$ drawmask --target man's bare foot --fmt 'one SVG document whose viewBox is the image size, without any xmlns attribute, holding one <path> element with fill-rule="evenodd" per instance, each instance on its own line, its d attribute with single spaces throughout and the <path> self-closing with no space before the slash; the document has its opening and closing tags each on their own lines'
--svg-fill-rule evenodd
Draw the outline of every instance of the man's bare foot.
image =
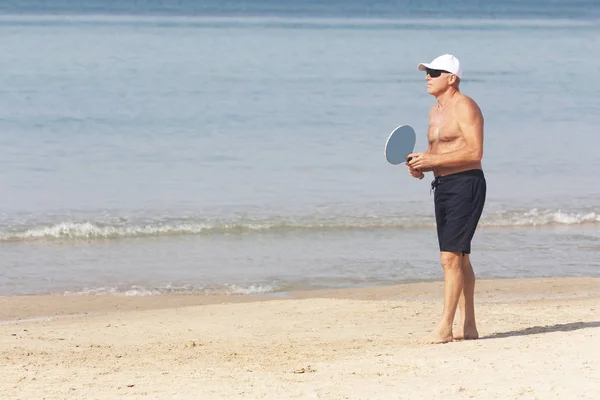
<svg viewBox="0 0 600 400">
<path fill-rule="evenodd" d="M 421 340 L 421 344 L 441 344 L 451 342 L 453 341 L 452 328 L 439 327 L 427 337 Z"/>
<path fill-rule="evenodd" d="M 471 327 L 467 327 L 461 328 L 459 327 L 454 335 L 454 340 L 474 340 L 479 338 L 479 335 L 477 330 L 475 326 Z"/>
</svg>

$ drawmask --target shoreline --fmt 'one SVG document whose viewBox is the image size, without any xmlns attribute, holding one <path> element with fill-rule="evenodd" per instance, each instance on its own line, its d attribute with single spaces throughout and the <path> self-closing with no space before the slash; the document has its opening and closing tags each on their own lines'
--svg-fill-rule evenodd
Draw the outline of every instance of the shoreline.
<svg viewBox="0 0 600 400">
<path fill-rule="evenodd" d="M 443 281 L 429 281 L 355 288 L 333 288 L 291 291 L 262 294 L 173 294 L 136 296 L 114 295 L 63 295 L 59 294 L 45 295 L 30 295 L 0 296 L 0 324 L 29 320 L 46 319 L 103 314 L 122 311 L 137 311 L 183 308 L 187 307 L 260 302 L 268 301 L 328 298 L 335 299 L 437 302 L 441 304 L 443 293 Z M 481 279 L 476 282 L 476 302 L 480 303 L 528 301 L 550 299 L 570 299 L 590 297 L 600 297 L 600 278 L 592 277 L 562 277 L 558 278 L 529 278 Z"/>
</svg>

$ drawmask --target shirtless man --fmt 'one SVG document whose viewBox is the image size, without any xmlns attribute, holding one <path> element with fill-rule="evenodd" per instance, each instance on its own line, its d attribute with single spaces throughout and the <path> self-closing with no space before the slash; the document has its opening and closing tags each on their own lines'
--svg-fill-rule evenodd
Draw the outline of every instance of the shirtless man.
<svg viewBox="0 0 600 400">
<path fill-rule="evenodd" d="M 407 168 L 412 177 L 423 179 L 425 172 L 432 171 L 435 178 L 433 182 L 435 213 L 441 263 L 444 271 L 444 307 L 441 321 L 431 336 L 426 339 L 426 343 L 445 343 L 454 340 L 479 338 L 475 320 L 474 299 L 475 277 L 470 260 L 471 242 L 484 207 L 486 192 L 486 181 L 482 170 L 483 138 L 483 116 L 477 104 L 458 90 L 463 71 L 458 59 L 446 53 L 429 63 L 418 64 L 418 70 L 426 71 L 427 91 L 438 100 L 429 113 L 428 148 L 426 152 L 408 154 Z M 460 309 L 461 319 L 456 332 L 451 328 L 458 305 Z"/>
</svg>

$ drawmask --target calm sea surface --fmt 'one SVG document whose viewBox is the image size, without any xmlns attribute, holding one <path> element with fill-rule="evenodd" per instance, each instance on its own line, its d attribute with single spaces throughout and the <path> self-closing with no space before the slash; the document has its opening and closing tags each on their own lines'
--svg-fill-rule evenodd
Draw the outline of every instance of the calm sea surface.
<svg viewBox="0 0 600 400">
<path fill-rule="evenodd" d="M 367 7 L 357 2 L 332 2 L 327 6 L 266 1 L 179 2 L 177 7 L 150 1 L 137 10 L 127 2 L 61 1 L 47 5 L 32 0 L 0 6 L 0 247 L 0 295 L 52 293 L 82 294 L 111 293 L 138 295 L 179 292 L 260 293 L 324 287 L 361 286 L 441 279 L 429 175 L 422 182 L 411 178 L 404 167 L 387 164 L 382 151 L 388 135 L 397 125 L 410 124 L 418 131 L 417 150 L 426 150 L 427 113 L 435 99 L 427 94 L 424 77 L 415 66 L 447 52 L 457 55 L 465 67 L 461 90 L 479 103 L 485 118 L 484 169 L 488 184 L 487 204 L 473 244 L 472 262 L 480 278 L 567 276 L 600 276 L 600 138 L 600 81 L 595 76 L 600 69 L 600 5 L 591 1 L 506 3 L 463 1 L 449 15 L 438 0 L 414 5 L 380 0 Z"/>
</svg>

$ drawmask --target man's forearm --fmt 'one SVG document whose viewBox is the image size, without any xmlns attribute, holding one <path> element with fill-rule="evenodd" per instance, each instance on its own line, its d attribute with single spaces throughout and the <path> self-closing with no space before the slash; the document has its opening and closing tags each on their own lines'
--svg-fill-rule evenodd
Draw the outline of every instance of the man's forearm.
<svg viewBox="0 0 600 400">
<path fill-rule="evenodd" d="M 432 167 L 421 168 L 421 170 L 423 173 L 426 172 L 432 172 L 434 169 L 433 165 Z M 430 142 L 430 144 L 428 146 L 426 153 L 432 154 L 431 153 L 432 147 Z"/>
</svg>

